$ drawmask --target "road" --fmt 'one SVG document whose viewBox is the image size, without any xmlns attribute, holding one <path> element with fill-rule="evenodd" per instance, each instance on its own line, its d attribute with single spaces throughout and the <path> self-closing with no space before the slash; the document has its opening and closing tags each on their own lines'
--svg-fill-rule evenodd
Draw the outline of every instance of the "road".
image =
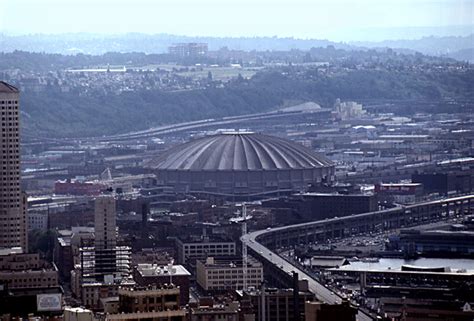
<svg viewBox="0 0 474 321">
<path fill-rule="evenodd" d="M 336 304 L 340 303 L 342 299 L 338 294 L 334 293 L 298 267 L 287 261 L 258 242 L 257 239 L 265 234 L 273 233 L 290 229 L 296 233 L 295 229 L 302 228 L 323 223 L 327 224 L 345 220 L 357 220 L 375 216 L 379 219 L 387 217 L 402 210 L 406 213 L 411 213 L 411 211 L 421 207 L 436 211 L 442 211 L 443 206 L 448 213 L 445 219 L 449 217 L 450 213 L 456 211 L 456 206 L 465 213 L 466 209 L 469 214 L 472 209 L 471 199 L 474 198 L 472 193 L 467 195 L 457 196 L 400 207 L 374 212 L 358 214 L 340 218 L 327 219 L 323 221 L 316 221 L 297 224 L 289 226 L 270 228 L 266 230 L 255 231 L 242 236 L 241 241 L 257 253 L 258 253 L 266 260 L 270 262 L 285 272 L 290 274 L 294 271 L 298 273 L 300 279 L 307 279 L 310 291 L 314 293 L 317 299 L 329 304 Z M 356 320 L 363 321 L 375 320 L 360 309 Z M 424 222 L 420 220 L 420 225 Z M 430 212 L 425 215 L 430 215 Z"/>
<path fill-rule="evenodd" d="M 310 291 L 315 294 L 316 298 L 321 301 L 330 304 L 338 304 L 342 302 L 342 298 L 326 287 L 317 281 L 311 276 L 304 271 L 284 259 L 261 244 L 256 241 L 256 238 L 261 235 L 271 231 L 263 230 L 261 231 L 252 232 L 243 236 L 241 240 L 250 248 L 261 255 L 273 264 L 277 266 L 282 270 L 290 274 L 294 271 L 298 273 L 299 279 L 303 280 L 304 279 L 308 281 L 308 286 Z M 357 317 L 357 321 L 369 321 L 374 320 L 372 317 L 359 310 Z"/>
<path fill-rule="evenodd" d="M 119 141 L 124 141 L 157 137 L 167 134 L 200 129 L 201 130 L 211 127 L 216 127 L 232 124 L 246 123 L 250 121 L 268 120 L 274 118 L 286 118 L 295 115 L 301 115 L 309 111 L 296 109 L 288 111 L 281 110 L 262 113 L 225 117 L 217 119 L 206 119 L 156 127 L 145 130 L 110 136 L 99 137 L 88 139 L 84 139 L 86 140 L 106 142 Z M 327 112 L 328 109 L 321 108 L 311 111 L 316 113 Z"/>
</svg>

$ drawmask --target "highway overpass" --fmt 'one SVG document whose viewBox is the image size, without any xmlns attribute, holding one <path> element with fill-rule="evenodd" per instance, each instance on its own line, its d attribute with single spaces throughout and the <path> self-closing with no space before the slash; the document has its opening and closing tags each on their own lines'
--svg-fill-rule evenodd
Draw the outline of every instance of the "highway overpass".
<svg viewBox="0 0 474 321">
<path fill-rule="evenodd" d="M 264 264 L 265 276 L 269 275 L 270 283 L 285 287 L 292 287 L 292 272 L 297 272 L 300 280 L 307 279 L 309 290 L 314 293 L 319 300 L 329 304 L 337 304 L 341 302 L 342 298 L 319 282 L 307 273 L 278 255 L 274 250 L 280 247 L 311 243 L 312 242 L 325 242 L 333 238 L 342 238 L 371 233 L 387 231 L 395 229 L 425 224 L 445 219 L 459 215 L 467 215 L 473 213 L 474 203 L 474 194 L 448 198 L 405 206 L 401 206 L 386 210 L 304 223 L 251 232 L 242 237 L 241 241 L 247 245 L 250 253 Z M 359 309 L 358 320 L 372 320 L 375 318 Z"/>
</svg>

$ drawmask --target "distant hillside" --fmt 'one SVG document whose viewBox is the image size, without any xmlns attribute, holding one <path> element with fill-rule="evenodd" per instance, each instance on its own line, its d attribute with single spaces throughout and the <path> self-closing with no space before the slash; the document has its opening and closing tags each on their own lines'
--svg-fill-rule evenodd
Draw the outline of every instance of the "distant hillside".
<svg viewBox="0 0 474 321">
<path fill-rule="evenodd" d="M 474 34 L 471 34 L 467 36 L 451 37 L 453 36 L 445 37 L 424 37 L 420 39 L 412 40 L 396 40 L 377 42 L 354 42 L 350 44 L 361 46 L 369 48 L 381 48 L 385 47 L 407 49 L 417 51 L 427 55 L 444 56 L 450 57 L 459 60 L 474 62 Z"/>
<path fill-rule="evenodd" d="M 472 107 L 468 103 L 465 107 L 443 103 L 444 99 L 472 102 L 474 98 L 472 87 L 474 80 L 474 72 L 453 73 L 449 72 L 425 73 L 405 71 L 401 72 L 368 70 L 357 70 L 329 76 L 318 75 L 318 70 L 294 71 L 289 67 L 284 69 L 259 73 L 251 79 L 236 81 L 225 88 L 213 88 L 201 90 L 174 92 L 146 91 L 129 92 L 118 95 L 97 94 L 88 96 L 58 92 L 24 93 L 21 98 L 23 115 L 22 120 L 26 135 L 30 136 L 64 137 L 69 136 L 96 136 L 145 129 L 156 125 L 266 111 L 282 106 L 287 101 L 314 101 L 325 107 L 331 106 L 337 98 L 352 100 L 379 99 L 412 100 L 426 100 L 433 103 L 425 110 L 418 110 L 412 105 L 402 112 L 453 112 Z"/>
<path fill-rule="evenodd" d="M 204 42 L 209 44 L 209 50 L 217 50 L 225 46 L 230 49 L 250 51 L 280 50 L 287 51 L 293 49 L 307 50 L 313 47 L 325 47 L 331 44 L 337 48 L 349 48 L 347 44 L 333 42 L 326 40 L 270 37 L 193 37 L 163 34 L 150 35 L 138 33 L 134 33 L 118 35 L 103 35 L 83 33 L 76 34 L 8 36 L 0 33 L 0 51 L 9 52 L 16 50 L 51 53 L 70 54 L 80 53 L 98 55 L 108 52 L 124 52 L 167 53 L 170 45 L 181 42 Z"/>
<path fill-rule="evenodd" d="M 463 49 L 456 51 L 448 53 L 447 56 L 454 59 L 461 61 L 468 61 L 472 63 L 474 63 L 474 46 L 473 48 Z"/>
<path fill-rule="evenodd" d="M 209 50 L 216 50 L 226 47 L 233 50 L 256 51 L 288 51 L 293 49 L 308 50 L 312 48 L 332 46 L 338 49 L 357 50 L 364 48 L 389 48 L 404 49 L 406 53 L 416 51 L 430 55 L 445 56 L 463 60 L 474 61 L 474 58 L 469 50 L 474 48 L 474 35 L 454 36 L 436 36 L 422 37 L 418 39 L 403 40 L 391 40 L 376 42 L 353 42 L 347 43 L 337 42 L 321 39 L 301 39 L 289 37 L 285 38 L 273 37 L 193 37 L 164 34 L 156 34 L 152 35 L 137 33 L 114 35 L 105 35 L 84 33 L 52 35 L 33 35 L 11 36 L 0 33 L 0 52 L 12 52 L 16 50 L 35 52 L 56 53 L 68 55 L 79 53 L 93 55 L 101 55 L 108 52 L 160 54 L 167 53 L 168 47 L 174 43 L 185 42 L 204 42 L 209 44 Z M 414 28 L 415 34 L 424 34 L 432 29 L 420 30 Z M 440 34 L 439 30 L 433 30 L 434 34 Z M 464 27 L 463 31 L 469 30 L 468 26 Z M 466 34 L 455 30 L 456 34 Z M 397 34 L 405 34 L 399 30 Z"/>
</svg>

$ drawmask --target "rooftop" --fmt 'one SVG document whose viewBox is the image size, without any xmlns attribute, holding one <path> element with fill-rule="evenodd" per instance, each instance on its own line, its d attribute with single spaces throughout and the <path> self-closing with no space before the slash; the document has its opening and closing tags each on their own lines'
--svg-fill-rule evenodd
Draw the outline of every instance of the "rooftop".
<svg viewBox="0 0 474 321">
<path fill-rule="evenodd" d="M 238 312 L 238 304 L 233 305 L 235 306 L 230 305 L 232 306 L 227 305 L 225 306 L 221 305 L 207 306 L 202 306 L 194 308 L 191 309 L 191 313 L 194 315 L 199 314 L 205 314 L 203 315 L 210 314 L 226 314 L 228 313 L 233 314 Z"/>
<path fill-rule="evenodd" d="M 268 295 L 279 296 L 288 296 L 293 295 L 293 289 L 289 288 L 266 288 L 264 292 Z M 250 287 L 249 288 L 249 289 L 245 291 L 239 290 L 238 292 L 240 295 L 245 294 L 253 296 L 260 296 L 261 294 L 261 289 Z M 300 295 L 309 294 L 307 295 L 312 295 L 312 293 L 308 291 L 304 291 L 300 290 L 299 293 Z"/>
<path fill-rule="evenodd" d="M 123 288 L 119 288 L 119 295 L 136 296 L 147 296 L 161 294 L 161 295 L 172 294 L 179 294 L 180 290 L 179 287 L 172 284 L 159 287 L 153 285 L 151 286 L 135 286 L 130 288 L 126 287 Z"/>
<path fill-rule="evenodd" d="M 4 256 L 14 254 L 22 254 L 23 252 L 22 248 L 20 247 L 14 247 L 12 248 L 0 248 L 0 256 Z"/>
<path fill-rule="evenodd" d="M 311 197 L 339 197 L 343 198 L 352 197 L 356 198 L 359 197 L 363 197 L 372 196 L 372 194 L 360 194 L 362 193 L 356 194 L 340 194 L 335 192 L 333 193 L 326 193 L 310 192 L 306 192 L 308 193 L 292 194 L 296 196 Z"/>
<path fill-rule="evenodd" d="M 224 237 L 226 236 L 216 235 L 209 235 L 196 237 L 189 235 L 181 235 L 183 236 L 178 236 L 177 239 L 180 243 L 184 243 L 188 244 L 189 243 L 196 244 L 217 243 L 230 243 L 235 244 L 235 243 L 230 237 L 228 238 Z"/>
<path fill-rule="evenodd" d="M 144 263 L 142 264 L 138 264 L 136 268 L 141 275 L 145 277 L 166 276 L 170 276 L 169 266 L 154 264 Z M 171 276 L 182 276 L 191 275 L 189 271 L 181 265 L 172 265 L 171 270 Z"/>
<path fill-rule="evenodd" d="M 266 170 L 309 169 L 333 166 L 332 162 L 324 156 L 320 155 L 298 143 L 277 137 L 247 132 L 229 132 L 224 134 L 202 137 L 174 147 L 148 162 L 146 166 L 153 169 L 178 171 L 233 171 Z"/>
<path fill-rule="evenodd" d="M 0 93 L 19 93 L 19 90 L 15 87 L 5 82 L 1 81 L 0 82 Z"/>
<path fill-rule="evenodd" d="M 218 268 L 216 269 L 225 268 L 242 268 L 243 264 L 242 257 L 238 256 L 223 256 L 219 257 L 209 257 L 205 260 L 197 260 L 202 263 L 208 268 Z M 262 267 L 262 264 L 253 257 L 249 256 L 248 259 L 248 267 Z"/>
<path fill-rule="evenodd" d="M 379 185 L 383 186 L 400 187 L 408 187 L 412 186 L 415 187 L 422 186 L 422 184 L 420 183 L 380 183 Z"/>
</svg>

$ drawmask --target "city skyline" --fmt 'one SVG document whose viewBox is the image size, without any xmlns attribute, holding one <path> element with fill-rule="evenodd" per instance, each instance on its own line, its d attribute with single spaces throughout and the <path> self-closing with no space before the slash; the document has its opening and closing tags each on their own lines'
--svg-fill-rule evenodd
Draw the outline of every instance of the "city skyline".
<svg viewBox="0 0 474 321">
<path fill-rule="evenodd" d="M 0 0 L 0 320 L 83 321 L 462 321 L 474 320 L 474 35 L 473 0 L 201 0 Z"/>
</svg>

